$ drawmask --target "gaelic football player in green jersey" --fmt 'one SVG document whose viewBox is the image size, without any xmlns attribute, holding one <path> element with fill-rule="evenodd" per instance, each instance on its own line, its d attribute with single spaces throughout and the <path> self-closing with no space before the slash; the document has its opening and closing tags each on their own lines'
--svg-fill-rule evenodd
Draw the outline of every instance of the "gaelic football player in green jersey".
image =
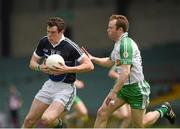
<svg viewBox="0 0 180 129">
<path fill-rule="evenodd" d="M 115 42 L 113 50 L 110 57 L 100 58 L 90 55 L 83 47 L 82 49 L 89 57 L 93 63 L 106 67 L 112 67 L 115 63 L 119 76 L 117 81 L 109 93 L 106 97 L 103 103 L 97 112 L 97 116 L 94 127 L 97 128 L 102 128 L 106 127 L 107 122 L 110 115 L 117 109 L 126 103 L 130 105 L 131 109 L 131 118 L 133 127 L 146 127 L 151 125 L 155 123 L 159 118 L 164 117 L 166 118 L 173 124 L 175 120 L 175 114 L 172 109 L 170 104 L 168 102 L 164 103 L 161 107 L 154 111 L 146 113 L 146 109 L 149 103 L 150 85 L 145 81 L 142 68 L 142 62 L 140 52 L 137 45 L 128 35 L 129 22 L 125 16 L 121 15 L 112 15 L 109 20 L 107 31 L 109 38 Z"/>
</svg>

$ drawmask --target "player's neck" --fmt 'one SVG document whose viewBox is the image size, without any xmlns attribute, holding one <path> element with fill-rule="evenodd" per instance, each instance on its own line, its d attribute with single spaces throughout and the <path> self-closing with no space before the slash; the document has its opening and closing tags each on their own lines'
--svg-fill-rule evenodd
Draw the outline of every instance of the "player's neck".
<svg viewBox="0 0 180 129">
<path fill-rule="evenodd" d="M 58 44 L 63 40 L 65 39 L 63 38 L 65 38 L 63 34 L 61 35 L 59 35 L 59 36 L 55 42 L 51 44 L 55 45 Z"/>
</svg>

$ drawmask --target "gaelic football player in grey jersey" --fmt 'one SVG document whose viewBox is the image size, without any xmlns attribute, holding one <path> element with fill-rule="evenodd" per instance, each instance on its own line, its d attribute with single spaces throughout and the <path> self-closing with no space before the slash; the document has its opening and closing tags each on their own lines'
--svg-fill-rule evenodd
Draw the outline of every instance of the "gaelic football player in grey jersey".
<svg viewBox="0 0 180 129">
<path fill-rule="evenodd" d="M 107 122 L 110 115 L 117 109 L 126 103 L 130 105 L 131 109 L 132 127 L 146 127 L 151 125 L 155 123 L 159 118 L 164 117 L 168 119 L 170 123 L 174 123 L 175 119 L 175 114 L 172 109 L 171 105 L 167 102 L 161 105 L 161 107 L 153 111 L 146 113 L 146 109 L 149 103 L 150 85 L 145 81 L 142 68 L 142 62 L 140 52 L 137 45 L 128 35 L 129 22 L 125 16 L 121 15 L 112 15 L 109 20 L 107 32 L 110 39 L 115 41 L 114 48 L 110 56 L 111 57 L 100 58 L 90 55 L 83 47 L 82 49 L 89 57 L 93 63 L 106 67 L 112 67 L 115 63 L 119 76 L 117 81 L 109 93 L 106 97 L 103 103 L 97 112 L 97 116 L 94 127 L 97 128 L 102 128 L 106 127 Z"/>
</svg>

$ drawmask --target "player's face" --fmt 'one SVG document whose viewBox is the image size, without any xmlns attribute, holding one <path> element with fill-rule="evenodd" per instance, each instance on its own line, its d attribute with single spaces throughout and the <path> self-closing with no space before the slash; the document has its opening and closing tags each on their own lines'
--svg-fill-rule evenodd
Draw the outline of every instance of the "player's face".
<svg viewBox="0 0 180 129">
<path fill-rule="evenodd" d="M 116 41 L 119 39 L 119 29 L 116 29 L 116 19 L 109 21 L 108 28 L 107 30 L 108 36 L 111 40 Z"/>
<path fill-rule="evenodd" d="M 55 26 L 51 27 L 47 26 L 47 36 L 50 43 L 54 44 L 58 43 L 58 42 L 60 39 L 62 35 L 62 32 L 58 32 L 58 30 L 57 26 Z"/>
</svg>

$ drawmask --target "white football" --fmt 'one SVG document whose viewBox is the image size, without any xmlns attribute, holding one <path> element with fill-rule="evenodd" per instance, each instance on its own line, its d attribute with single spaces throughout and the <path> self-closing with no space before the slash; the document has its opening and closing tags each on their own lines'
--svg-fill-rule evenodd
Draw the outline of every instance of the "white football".
<svg viewBox="0 0 180 129">
<path fill-rule="evenodd" d="M 64 60 L 62 56 L 57 54 L 52 54 L 54 55 L 50 55 L 46 60 L 46 66 L 50 68 L 53 68 L 53 66 L 58 66 L 60 62 L 60 64 L 65 64 Z"/>
</svg>

